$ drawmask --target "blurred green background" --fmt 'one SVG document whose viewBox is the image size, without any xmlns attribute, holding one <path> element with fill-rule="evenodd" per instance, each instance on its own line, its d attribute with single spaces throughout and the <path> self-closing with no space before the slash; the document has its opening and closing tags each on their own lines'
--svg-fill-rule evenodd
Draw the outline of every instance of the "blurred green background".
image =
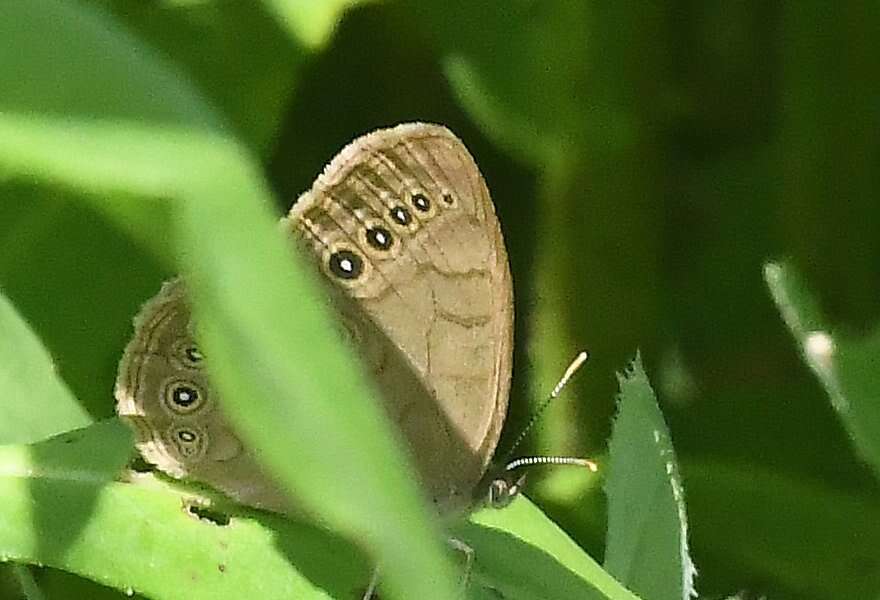
<svg viewBox="0 0 880 600">
<path fill-rule="evenodd" d="M 880 3 L 673 2 L 644 5 L 580 1 L 362 2 L 343 13 L 332 38 L 323 42 L 304 29 L 292 37 L 273 6 L 309 14 L 311 3 L 181 0 L 116 2 L 95 0 L 74 5 L 106 13 L 196 84 L 231 130 L 260 158 L 282 214 L 340 147 L 361 133 L 405 120 L 443 122 L 463 139 L 481 166 L 497 206 L 514 273 L 517 317 L 514 393 L 502 448 L 511 442 L 577 350 L 588 348 L 592 358 L 566 394 L 551 407 L 529 439 L 528 452 L 602 455 L 614 410 L 617 372 L 640 350 L 671 429 L 683 472 L 698 590 L 707 598 L 732 594 L 783 599 L 880 598 L 880 493 L 870 469 L 859 460 L 823 389 L 802 361 L 762 281 L 766 260 L 789 259 L 816 292 L 835 332 L 858 338 L 875 330 L 880 311 Z M 0 286 L 47 344 L 68 384 L 95 418 L 111 415 L 116 364 L 137 308 L 170 274 L 103 218 L 69 201 L 68 193 L 4 178 L 0 206 Z M 529 494 L 597 559 L 603 553 L 604 521 L 601 489 L 585 489 L 576 474 L 556 472 L 532 481 Z M 37 109 L 77 113 L 79 97 L 94 93 L 85 81 L 81 90 L 60 89 Z M 101 114 L 84 102 L 83 116 L 125 115 L 125 97 L 117 90 L 102 90 Z M 68 592 L 71 576 L 47 577 L 47 597 L 94 597 L 93 584 Z M 53 42 L 23 34 L 23 53 Z M 15 597 L 15 589 L 2 574 L 0 597 Z"/>
</svg>

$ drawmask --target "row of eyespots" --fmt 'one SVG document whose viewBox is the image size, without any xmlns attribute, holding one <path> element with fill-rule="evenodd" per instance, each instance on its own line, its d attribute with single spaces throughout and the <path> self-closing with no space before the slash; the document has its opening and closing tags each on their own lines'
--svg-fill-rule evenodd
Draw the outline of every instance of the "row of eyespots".
<svg viewBox="0 0 880 600">
<path fill-rule="evenodd" d="M 203 406 L 206 400 L 206 396 L 197 384 L 184 378 L 172 377 L 163 384 L 162 398 L 164 407 L 174 415 L 184 416 L 193 414 Z M 204 356 L 195 344 L 190 339 L 183 337 L 173 344 L 172 355 L 175 361 L 181 368 L 201 369 Z M 180 438 L 179 442 L 186 443 L 194 441 Z"/>
<path fill-rule="evenodd" d="M 183 416 L 193 414 L 204 405 L 206 398 L 197 385 L 183 380 L 173 380 L 166 384 L 164 396 L 165 406 L 176 415 Z M 169 441 L 183 459 L 194 460 L 200 456 L 205 450 L 207 441 L 205 434 L 190 424 L 184 425 L 173 425 L 167 434 Z"/>
<path fill-rule="evenodd" d="M 328 260 L 328 267 L 331 273 L 342 280 L 354 280 L 362 275 L 364 265 L 362 257 L 354 251 L 349 249 L 341 249 L 332 253 Z M 369 245 L 379 251 L 389 251 L 394 243 L 393 233 L 383 226 L 372 226 L 366 230 L 366 238 Z M 389 210 L 389 215 L 394 222 L 405 227 L 410 225 L 413 221 L 413 216 L 408 207 L 401 205 L 396 205 Z M 431 200 L 427 195 L 418 192 L 411 195 L 410 202 L 413 208 L 420 213 L 428 213 L 431 209 Z M 451 206 L 455 203 L 453 196 L 449 192 L 442 194 L 442 200 L 447 206 Z"/>
</svg>

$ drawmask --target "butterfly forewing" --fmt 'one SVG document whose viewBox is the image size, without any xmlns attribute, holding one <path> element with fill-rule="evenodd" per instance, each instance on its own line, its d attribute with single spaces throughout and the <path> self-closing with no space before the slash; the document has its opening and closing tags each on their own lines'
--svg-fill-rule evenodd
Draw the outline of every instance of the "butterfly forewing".
<svg viewBox="0 0 880 600">
<path fill-rule="evenodd" d="M 338 154 L 289 214 L 289 223 L 310 249 L 331 284 L 341 291 L 335 304 L 375 379 L 388 410 L 404 432 L 430 493 L 443 510 L 468 502 L 497 444 L 506 409 L 509 387 L 512 340 L 512 289 L 504 243 L 485 182 L 465 146 L 444 127 L 410 123 L 359 138 Z"/>
</svg>

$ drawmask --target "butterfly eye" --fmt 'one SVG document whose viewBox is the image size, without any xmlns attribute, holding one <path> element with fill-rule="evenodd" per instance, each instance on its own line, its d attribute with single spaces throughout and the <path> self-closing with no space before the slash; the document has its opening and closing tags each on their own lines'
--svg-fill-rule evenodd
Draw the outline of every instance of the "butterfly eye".
<svg viewBox="0 0 880 600">
<path fill-rule="evenodd" d="M 334 252 L 329 257 L 329 269 L 332 274 L 341 279 L 348 280 L 352 280 L 357 278 L 363 273 L 363 261 L 360 256 L 349 250 L 345 249 Z"/>
<path fill-rule="evenodd" d="M 487 504 L 491 507 L 496 508 L 502 508 L 507 505 L 509 496 L 508 494 L 509 486 L 505 480 L 501 479 L 496 479 L 491 482 L 489 487 L 488 500 Z"/>
<path fill-rule="evenodd" d="M 168 409 L 176 414 L 189 414 L 199 409 L 204 403 L 205 399 L 203 394 L 199 387 L 189 382 L 181 381 L 172 381 L 166 386 L 165 395 L 165 404 Z"/>
<path fill-rule="evenodd" d="M 490 483 L 486 500 L 488 506 L 498 509 L 508 506 L 519 493 L 525 483 L 526 477 L 524 474 L 513 480 L 510 472 L 493 479 Z"/>
</svg>

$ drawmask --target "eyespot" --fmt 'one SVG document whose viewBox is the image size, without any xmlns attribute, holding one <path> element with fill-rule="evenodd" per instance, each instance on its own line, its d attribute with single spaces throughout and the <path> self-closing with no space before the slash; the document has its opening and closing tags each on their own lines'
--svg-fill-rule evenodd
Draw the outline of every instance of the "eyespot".
<svg viewBox="0 0 880 600">
<path fill-rule="evenodd" d="M 425 213 L 429 212 L 431 208 L 431 203 L 428 197 L 422 193 L 414 193 L 411 198 L 411 202 L 414 207 L 419 211 Z"/>
<path fill-rule="evenodd" d="M 409 226 L 412 222 L 412 216 L 408 209 L 402 206 L 396 206 L 390 209 L 389 214 L 394 222 L 402 226 Z"/>
<path fill-rule="evenodd" d="M 184 356 L 188 361 L 194 365 L 201 363 L 204 358 L 203 354 L 199 351 L 197 347 L 193 345 L 190 345 L 183 349 Z"/>
<path fill-rule="evenodd" d="M 443 191 L 441 198 L 444 204 L 449 207 L 453 207 L 456 203 L 455 198 L 452 193 L 447 191 Z"/>
<path fill-rule="evenodd" d="M 181 457 L 187 460 L 193 460 L 204 454 L 207 446 L 207 437 L 205 433 L 194 427 L 188 426 L 173 426 L 168 430 L 167 439 Z"/>
<path fill-rule="evenodd" d="M 176 433 L 178 440 L 183 443 L 192 444 L 198 440 L 198 434 L 191 430 L 187 429 L 178 429 Z"/>
<path fill-rule="evenodd" d="M 191 382 L 182 380 L 173 380 L 166 384 L 164 397 L 165 401 L 165 406 L 172 412 L 179 415 L 191 414 L 197 410 L 204 404 L 206 399 L 202 390 L 195 384 Z"/>
<path fill-rule="evenodd" d="M 376 249 L 385 251 L 390 249 L 394 242 L 394 238 L 389 230 L 380 226 L 373 226 L 366 230 L 366 238 L 369 245 Z"/>
<path fill-rule="evenodd" d="M 176 385 L 171 391 L 171 399 L 174 404 L 184 409 L 189 409 L 191 406 L 199 401 L 199 393 L 196 389 L 183 385 Z"/>
<path fill-rule="evenodd" d="M 172 358 L 181 368 L 190 369 L 201 369 L 203 366 L 204 356 L 192 339 L 188 338 L 180 338 L 174 345 L 172 353 Z"/>
<path fill-rule="evenodd" d="M 364 265 L 361 257 L 353 251 L 346 249 L 341 249 L 331 254 L 328 261 L 328 266 L 331 273 L 340 279 L 351 280 L 358 278 L 363 272 Z"/>
</svg>

